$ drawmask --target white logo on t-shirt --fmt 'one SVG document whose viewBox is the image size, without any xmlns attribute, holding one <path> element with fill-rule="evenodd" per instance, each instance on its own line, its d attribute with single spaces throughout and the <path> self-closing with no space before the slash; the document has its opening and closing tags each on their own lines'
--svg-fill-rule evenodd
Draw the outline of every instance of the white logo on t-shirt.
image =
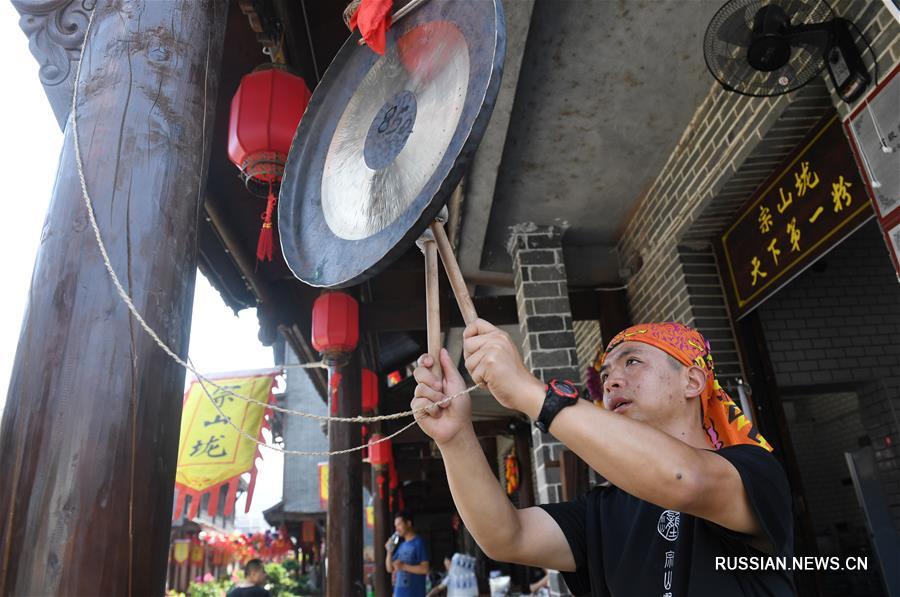
<svg viewBox="0 0 900 597">
<path fill-rule="evenodd" d="M 665 510 L 661 515 L 659 519 L 657 529 L 662 537 L 669 541 L 675 541 L 678 536 L 678 530 L 680 519 L 680 512 L 669 510 Z"/>
</svg>

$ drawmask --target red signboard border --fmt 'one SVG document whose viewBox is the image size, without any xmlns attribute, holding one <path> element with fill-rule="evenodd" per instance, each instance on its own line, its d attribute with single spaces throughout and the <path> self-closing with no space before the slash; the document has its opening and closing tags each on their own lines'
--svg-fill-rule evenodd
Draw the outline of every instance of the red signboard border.
<svg viewBox="0 0 900 597">
<path fill-rule="evenodd" d="M 843 123 L 845 134 L 848 139 L 853 155 L 874 211 L 878 219 L 883 237 L 886 243 L 888 252 L 896 272 L 900 277 L 900 259 L 894 250 L 892 242 L 889 236 L 889 232 L 898 225 L 900 225 L 900 205 L 887 214 L 882 214 L 875 198 L 875 192 L 871 184 L 869 173 L 861 156 L 851 129 L 852 122 L 866 107 L 867 101 L 882 91 L 900 71 L 900 63 L 898 63 L 886 77 L 876 86 Z"/>
</svg>

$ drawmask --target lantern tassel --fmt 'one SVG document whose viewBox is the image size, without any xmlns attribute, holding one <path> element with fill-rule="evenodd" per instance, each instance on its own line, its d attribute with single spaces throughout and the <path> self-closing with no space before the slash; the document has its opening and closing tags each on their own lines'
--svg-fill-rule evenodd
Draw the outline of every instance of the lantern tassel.
<svg viewBox="0 0 900 597">
<path fill-rule="evenodd" d="M 257 261 L 272 261 L 273 255 L 273 232 L 272 215 L 277 202 L 277 198 L 270 183 L 266 209 L 263 218 L 263 223 L 258 242 L 257 251 Z"/>
</svg>

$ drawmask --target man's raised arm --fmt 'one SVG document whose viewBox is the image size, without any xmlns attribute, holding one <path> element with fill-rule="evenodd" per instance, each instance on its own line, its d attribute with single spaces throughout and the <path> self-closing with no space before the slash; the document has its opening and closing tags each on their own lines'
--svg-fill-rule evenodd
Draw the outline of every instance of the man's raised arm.
<svg viewBox="0 0 900 597">
<path fill-rule="evenodd" d="M 568 543 L 557 523 L 540 508 L 516 509 L 506 496 L 485 457 L 474 431 L 471 419 L 471 402 L 468 395 L 459 396 L 446 405 L 433 404 L 466 389 L 464 382 L 445 349 L 441 351 L 441 366 L 446 376 L 440 381 L 428 368 L 434 363 L 429 355 L 420 358 L 414 375 L 418 383 L 411 406 L 415 409 L 430 407 L 429 415 L 419 415 L 419 424 L 425 433 L 434 439 L 441 452 L 454 502 L 464 523 L 484 552 L 492 559 L 566 571 L 575 571 L 575 561 Z"/>
</svg>

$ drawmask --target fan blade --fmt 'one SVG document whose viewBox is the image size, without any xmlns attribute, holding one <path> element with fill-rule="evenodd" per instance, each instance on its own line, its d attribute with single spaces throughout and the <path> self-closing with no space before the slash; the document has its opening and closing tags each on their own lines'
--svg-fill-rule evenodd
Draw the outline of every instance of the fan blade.
<svg viewBox="0 0 900 597">
<path fill-rule="evenodd" d="M 795 71 L 800 72 L 813 71 L 818 72 L 824 63 L 824 54 L 817 48 L 797 47 L 793 49 L 791 58 L 789 64 Z"/>
<path fill-rule="evenodd" d="M 752 32 L 752 27 L 750 19 L 748 19 L 749 7 L 744 7 L 740 8 L 723 20 L 716 30 L 717 39 L 730 44 L 744 47 L 748 46 Z"/>
</svg>

